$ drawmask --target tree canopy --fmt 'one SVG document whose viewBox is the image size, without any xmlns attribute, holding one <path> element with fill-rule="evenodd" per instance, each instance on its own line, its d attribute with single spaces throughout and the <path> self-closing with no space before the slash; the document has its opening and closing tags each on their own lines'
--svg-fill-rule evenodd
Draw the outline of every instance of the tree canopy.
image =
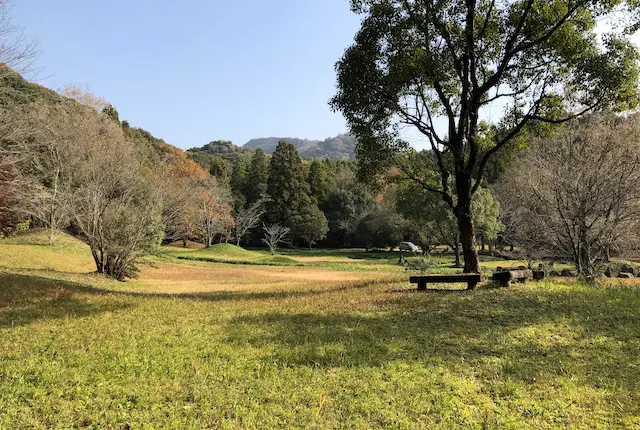
<svg viewBox="0 0 640 430">
<path fill-rule="evenodd" d="M 488 163 L 496 153 L 536 122 L 559 123 L 593 110 L 609 107 L 618 110 L 634 108 L 638 103 L 638 50 L 626 37 L 637 25 L 639 3 L 634 0 L 452 0 L 430 1 L 406 0 L 351 0 L 353 11 L 364 16 L 353 44 L 337 64 L 338 90 L 330 104 L 344 114 L 357 141 L 357 154 L 362 173 L 369 176 L 403 160 L 397 153 L 410 150 L 400 131 L 408 126 L 420 133 L 435 155 L 440 178 L 438 182 L 424 181 L 419 171 L 404 172 L 429 191 L 439 194 L 454 213 L 461 234 L 466 271 L 478 272 L 478 266 L 471 198 L 481 185 Z M 601 36 L 597 33 L 597 23 L 623 11 L 630 20 Z M 482 109 L 497 103 L 505 107 L 500 125 L 481 122 Z"/>
</svg>

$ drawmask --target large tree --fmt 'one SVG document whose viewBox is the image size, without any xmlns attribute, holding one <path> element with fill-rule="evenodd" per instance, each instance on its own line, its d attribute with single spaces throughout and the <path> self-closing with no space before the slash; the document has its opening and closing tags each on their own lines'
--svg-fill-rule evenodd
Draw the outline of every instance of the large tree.
<svg viewBox="0 0 640 430">
<path fill-rule="evenodd" d="M 357 153 L 362 172 L 370 176 L 381 168 L 402 162 L 397 152 L 410 151 L 409 145 L 401 137 L 401 132 L 408 127 L 423 137 L 435 154 L 440 180 L 436 187 L 422 178 L 420 172 L 405 171 L 406 175 L 431 192 L 439 194 L 453 212 L 460 232 L 466 272 L 478 272 L 479 268 L 471 203 L 485 176 L 486 168 L 493 156 L 535 122 L 559 123 L 589 111 L 609 106 L 621 110 L 638 105 L 638 49 L 626 38 L 635 21 L 617 26 L 618 31 L 598 35 L 596 25 L 621 10 L 632 21 L 637 20 L 639 2 L 631 0 L 351 0 L 353 12 L 365 15 L 354 42 L 337 64 L 338 91 L 331 103 L 333 108 L 342 112 L 358 140 Z M 482 109 L 497 104 L 505 108 L 500 127 L 481 123 Z"/>
<path fill-rule="evenodd" d="M 270 167 L 270 172 L 267 184 L 267 192 L 270 198 L 267 206 L 268 210 L 268 217 L 274 222 L 290 228 L 294 241 L 301 239 L 305 240 L 310 246 L 317 241 L 325 237 L 327 230 L 327 221 L 323 213 L 319 210 L 315 201 L 310 196 L 310 186 L 306 180 L 307 176 L 301 159 L 294 145 L 281 140 L 271 158 Z"/>
</svg>

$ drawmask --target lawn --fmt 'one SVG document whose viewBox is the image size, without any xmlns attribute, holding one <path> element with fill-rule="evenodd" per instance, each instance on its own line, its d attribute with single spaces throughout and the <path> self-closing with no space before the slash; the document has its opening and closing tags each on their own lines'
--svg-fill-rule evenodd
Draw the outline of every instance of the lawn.
<svg viewBox="0 0 640 430">
<path fill-rule="evenodd" d="M 634 283 L 594 286 L 571 283 L 542 282 L 507 289 L 481 288 L 474 292 L 441 290 L 417 293 L 407 281 L 408 275 L 393 264 L 396 256 L 378 259 L 356 251 L 288 251 L 281 255 L 305 266 L 232 264 L 178 259 L 179 254 L 195 253 L 214 258 L 253 261 L 271 257 L 262 251 L 165 249 L 144 266 L 139 279 L 120 284 L 91 273 L 91 257 L 86 246 L 64 235 L 52 250 L 37 233 L 0 242 L 0 428 L 384 428 L 640 428 L 640 287 Z"/>
</svg>

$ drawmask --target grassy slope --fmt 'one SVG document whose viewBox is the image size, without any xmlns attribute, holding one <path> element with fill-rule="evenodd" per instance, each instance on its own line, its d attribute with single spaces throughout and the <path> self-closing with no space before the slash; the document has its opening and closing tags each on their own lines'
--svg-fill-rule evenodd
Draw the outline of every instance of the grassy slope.
<svg viewBox="0 0 640 430">
<path fill-rule="evenodd" d="M 337 427 L 370 428 L 587 428 L 640 427 L 640 316 L 640 290 L 637 286 L 599 287 L 545 283 L 513 288 L 419 294 L 409 291 L 405 275 L 327 270 L 321 267 L 257 267 L 190 262 L 177 265 L 161 261 L 143 271 L 141 279 L 123 285 L 84 272 L 90 259 L 85 246 L 66 237 L 59 249 L 50 250 L 33 238 L 0 245 L 0 428 L 68 428 L 73 426 L 180 428 L 318 428 Z"/>
</svg>

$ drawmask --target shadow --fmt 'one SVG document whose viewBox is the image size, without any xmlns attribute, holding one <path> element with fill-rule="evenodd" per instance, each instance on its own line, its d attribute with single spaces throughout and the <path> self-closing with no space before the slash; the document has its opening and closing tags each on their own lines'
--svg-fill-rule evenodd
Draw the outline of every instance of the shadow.
<svg viewBox="0 0 640 430">
<path fill-rule="evenodd" d="M 427 367 L 467 368 L 471 367 L 480 379 L 506 378 L 526 384 L 564 376 L 595 387 L 608 386 L 636 390 L 640 384 L 640 367 L 635 359 L 640 351 L 640 316 L 637 311 L 640 299 L 636 289 L 600 289 L 584 287 L 568 291 L 523 289 L 447 292 L 436 291 L 425 295 L 412 292 L 377 302 L 375 310 L 360 314 L 352 310 L 333 310 L 329 313 L 294 313 L 276 312 L 239 316 L 228 324 L 226 342 L 241 347 L 255 348 L 268 352 L 262 357 L 266 362 L 285 367 L 307 366 L 328 368 L 339 367 L 383 367 L 395 361 L 421 363 Z"/>
<path fill-rule="evenodd" d="M 0 272 L 0 312 L 4 306 L 19 306 L 35 301 L 48 300 L 59 300 L 72 297 L 77 294 L 136 298 L 171 299 L 183 299 L 218 302 L 223 301 L 276 300 L 282 299 L 301 298 L 370 288 L 377 285 L 390 283 L 385 278 L 367 280 L 342 282 L 337 285 L 325 287 L 308 288 L 300 286 L 293 290 L 247 292 L 248 291 L 230 291 L 226 290 L 210 292 L 182 293 L 162 293 L 138 291 L 126 291 L 96 287 L 89 285 L 24 274 L 9 274 Z"/>
<path fill-rule="evenodd" d="M 41 277 L 16 274 L 0 273 L 0 328 L 4 328 L 27 325 L 38 320 L 85 317 L 107 312 L 112 312 L 127 308 L 131 305 L 110 300 L 91 298 L 87 294 L 96 294 L 91 287 L 80 284 Z"/>
</svg>

